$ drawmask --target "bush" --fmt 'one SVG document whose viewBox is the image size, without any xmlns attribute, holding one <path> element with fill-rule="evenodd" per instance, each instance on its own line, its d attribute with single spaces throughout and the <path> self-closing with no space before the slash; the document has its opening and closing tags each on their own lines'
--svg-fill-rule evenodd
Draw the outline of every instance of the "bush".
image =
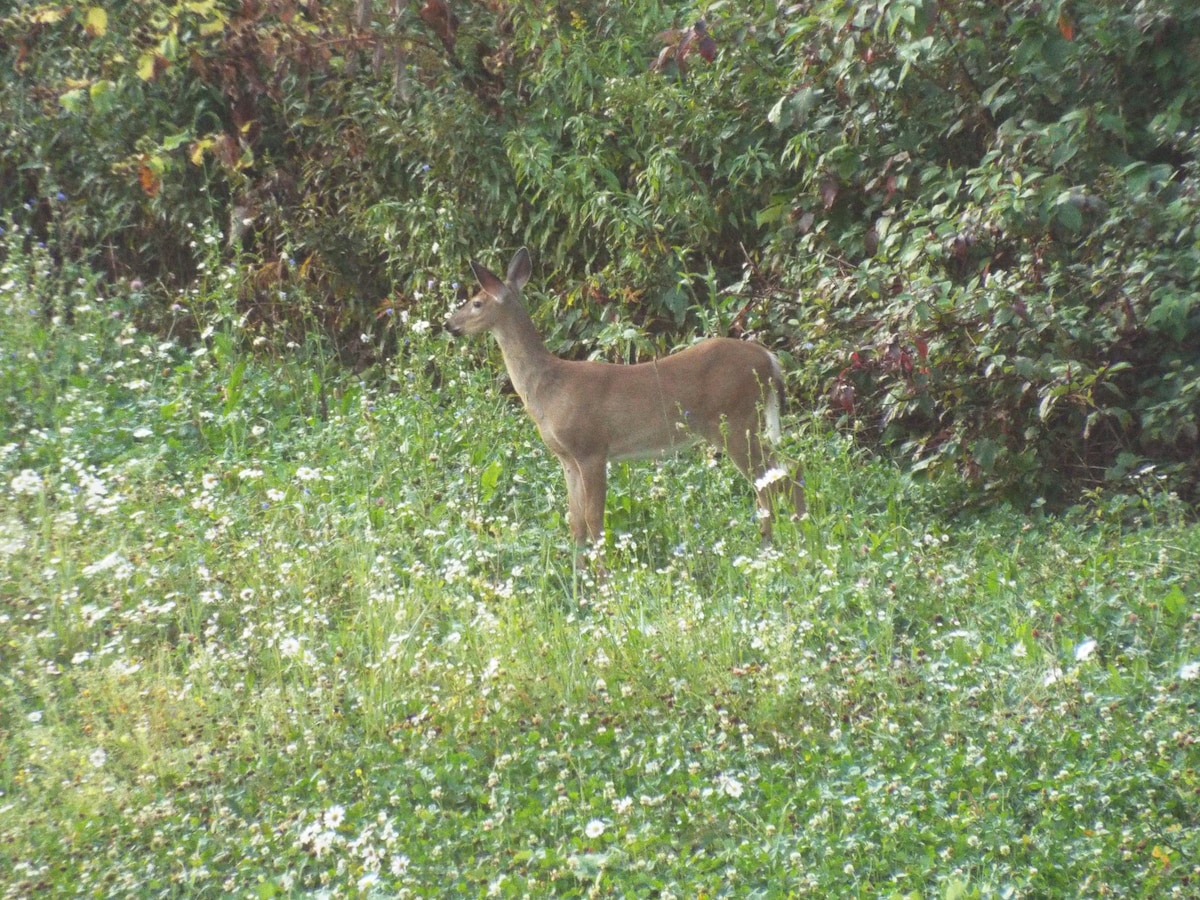
<svg viewBox="0 0 1200 900">
<path fill-rule="evenodd" d="M 1144 3 L 1129 11 L 1103 4 L 1039 5 L 831 4 L 791 25 L 784 40 L 796 57 L 791 89 L 774 109 L 777 122 L 792 131 L 786 156 L 807 174 L 803 191 L 771 216 L 781 223 L 764 246 L 785 283 L 802 285 L 802 319 L 813 323 L 833 409 L 924 465 L 956 466 L 974 482 L 1035 496 L 1060 494 L 1065 487 L 1120 478 L 1154 460 L 1195 485 L 1197 438 L 1196 371 L 1191 364 L 1200 337 L 1194 299 L 1200 287 L 1196 115 L 1200 102 L 1189 54 L 1197 46 L 1200 17 L 1189 5 Z"/>
<path fill-rule="evenodd" d="M 955 468 L 972 484 L 1029 498 L 1062 496 L 1157 465 L 1192 491 L 1197 483 L 1199 236 L 1197 229 L 1200 13 L 1182 0 L 1145 0 L 1128 9 L 1098 2 L 992 4 L 897 0 L 675 4 L 586 2 L 567 10 L 522 0 L 481 4 L 205 0 L 200 3 L 21 8 L 0 22 L 3 89 L 13 100 L 0 133 L 0 203 L 62 258 L 85 258 L 112 276 L 183 285 L 202 274 L 192 231 L 220 227 L 227 257 L 244 272 L 244 312 L 289 333 L 317 324 L 358 364 L 393 341 L 399 311 L 445 303 L 461 292 L 467 257 L 529 245 L 540 267 L 534 298 L 555 351 L 626 359 L 667 348 L 694 332 L 752 334 L 804 361 L 794 391 L 875 446 L 904 454 L 919 468 Z"/>
</svg>

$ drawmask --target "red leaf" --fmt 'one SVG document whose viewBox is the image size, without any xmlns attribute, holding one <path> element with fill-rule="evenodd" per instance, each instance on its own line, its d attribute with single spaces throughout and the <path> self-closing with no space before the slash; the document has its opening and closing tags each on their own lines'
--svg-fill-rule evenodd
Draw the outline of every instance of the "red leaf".
<svg viewBox="0 0 1200 900">
<path fill-rule="evenodd" d="M 708 32 L 706 23 L 702 18 L 693 26 L 692 31 L 694 35 L 698 40 L 698 51 L 703 59 L 708 62 L 714 61 L 717 46 L 715 41 Z"/>
<path fill-rule="evenodd" d="M 458 21 L 457 17 L 449 8 L 445 0 L 427 0 L 418 12 L 419 17 L 437 36 L 449 53 L 454 51 Z"/>
<path fill-rule="evenodd" d="M 839 379 L 830 390 L 830 401 L 833 406 L 848 414 L 853 414 L 855 405 L 855 390 L 851 384 Z"/>
<path fill-rule="evenodd" d="M 216 140 L 214 146 L 214 154 L 221 163 L 231 169 L 235 169 L 241 154 L 241 148 L 236 137 L 228 133 L 222 133 Z"/>
<path fill-rule="evenodd" d="M 716 54 L 717 44 L 709 34 L 705 22 L 701 20 L 694 25 L 685 29 L 671 29 L 658 33 L 657 39 L 665 44 L 650 67 L 651 71 L 662 71 L 668 62 L 673 59 L 681 72 L 686 71 L 688 57 L 697 52 L 705 61 L 712 62 Z"/>
<path fill-rule="evenodd" d="M 1073 41 L 1075 37 L 1075 27 L 1074 23 L 1070 18 L 1065 11 L 1061 11 L 1059 16 L 1057 25 L 1063 37 L 1068 41 Z"/>
<path fill-rule="evenodd" d="M 682 63 L 691 52 L 696 39 L 696 35 L 694 29 L 687 29 L 682 35 L 681 40 L 677 46 L 676 51 L 677 62 Z"/>
</svg>

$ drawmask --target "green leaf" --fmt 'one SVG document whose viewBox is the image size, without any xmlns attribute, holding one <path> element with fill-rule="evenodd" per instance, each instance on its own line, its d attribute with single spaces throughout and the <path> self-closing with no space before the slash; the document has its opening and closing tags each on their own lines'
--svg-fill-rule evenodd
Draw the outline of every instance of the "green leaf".
<svg viewBox="0 0 1200 900">
<path fill-rule="evenodd" d="M 1057 33 L 1050 33 L 1046 38 L 1040 49 L 1045 62 L 1054 69 L 1058 70 L 1065 64 L 1070 46 L 1064 38 Z"/>
<path fill-rule="evenodd" d="M 92 105 L 96 112 L 103 115 L 109 113 L 117 106 L 118 98 L 114 82 L 107 80 L 101 80 L 94 83 L 89 90 L 89 94 Z"/>
<path fill-rule="evenodd" d="M 482 471 L 480 475 L 480 484 L 482 495 L 482 499 L 485 503 L 491 500 L 495 493 L 499 480 L 504 468 L 502 460 L 497 457 L 492 460 Z"/>
<path fill-rule="evenodd" d="M 228 415 L 237 407 L 241 397 L 241 387 L 246 370 L 247 364 L 246 358 L 242 358 L 235 364 L 225 389 L 224 415 Z"/>
<path fill-rule="evenodd" d="M 85 17 L 85 29 L 90 37 L 98 37 L 102 36 L 107 32 L 108 26 L 108 15 L 104 7 L 94 6 L 87 9 Z"/>
<path fill-rule="evenodd" d="M 162 140 L 162 150 L 168 152 L 172 151 L 192 140 L 192 135 L 190 131 L 184 131 L 177 134 L 168 136 Z"/>
<path fill-rule="evenodd" d="M 1177 583 L 1171 586 L 1171 588 L 1163 598 L 1163 608 L 1170 614 L 1174 616 L 1178 616 L 1186 610 L 1188 606 L 1188 597 Z"/>
<path fill-rule="evenodd" d="M 782 218 L 785 207 L 785 203 L 777 203 L 756 212 L 756 224 L 760 227 L 777 223 Z"/>
<path fill-rule="evenodd" d="M 152 51 L 145 51 L 140 55 L 137 66 L 137 72 L 140 79 L 147 82 L 154 80 L 155 76 L 155 66 L 157 55 Z"/>
<path fill-rule="evenodd" d="M 59 96 L 59 104 L 68 112 L 73 114 L 77 114 L 82 110 L 85 99 L 87 95 L 83 89 L 75 89 L 66 92 Z"/>
<path fill-rule="evenodd" d="M 995 441 L 988 438 L 984 438 L 977 441 L 973 448 L 973 456 L 983 471 L 990 474 L 995 469 L 995 464 L 1003 448 Z"/>
<path fill-rule="evenodd" d="M 1056 218 L 1062 226 L 1072 232 L 1079 232 L 1083 226 L 1083 214 L 1077 203 L 1072 199 L 1067 200 L 1069 201 L 1058 204 L 1056 208 Z"/>
</svg>

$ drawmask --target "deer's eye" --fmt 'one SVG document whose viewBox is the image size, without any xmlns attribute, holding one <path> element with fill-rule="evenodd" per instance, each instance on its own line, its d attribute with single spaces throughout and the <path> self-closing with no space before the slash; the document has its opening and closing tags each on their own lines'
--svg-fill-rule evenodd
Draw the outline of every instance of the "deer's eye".
<svg viewBox="0 0 1200 900">
<path fill-rule="evenodd" d="M 473 308 L 478 309 L 482 308 L 483 304 L 483 300 L 475 299 L 472 304 Z"/>
</svg>

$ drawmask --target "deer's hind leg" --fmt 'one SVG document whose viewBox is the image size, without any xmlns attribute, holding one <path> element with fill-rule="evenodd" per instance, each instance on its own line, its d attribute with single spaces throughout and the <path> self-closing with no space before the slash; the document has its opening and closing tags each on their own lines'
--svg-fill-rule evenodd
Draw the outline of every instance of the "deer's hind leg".
<svg viewBox="0 0 1200 900">
<path fill-rule="evenodd" d="M 763 445 L 756 423 L 749 427 L 745 423 L 737 424 L 726 421 L 718 440 L 708 439 L 717 446 L 722 447 L 740 471 L 753 485 L 756 493 L 758 526 L 764 543 L 770 542 L 772 532 L 772 509 L 770 501 L 769 485 L 764 484 L 764 475 L 772 468 L 774 461 L 771 451 Z"/>
<path fill-rule="evenodd" d="M 772 449 L 764 443 L 758 429 L 752 428 L 727 429 L 724 438 L 726 451 L 740 471 L 751 482 L 755 489 L 759 529 L 764 544 L 769 543 L 772 536 L 772 519 L 780 498 L 787 497 L 798 518 L 804 516 L 806 509 L 802 467 L 798 464 L 792 474 L 780 465 Z"/>
</svg>

